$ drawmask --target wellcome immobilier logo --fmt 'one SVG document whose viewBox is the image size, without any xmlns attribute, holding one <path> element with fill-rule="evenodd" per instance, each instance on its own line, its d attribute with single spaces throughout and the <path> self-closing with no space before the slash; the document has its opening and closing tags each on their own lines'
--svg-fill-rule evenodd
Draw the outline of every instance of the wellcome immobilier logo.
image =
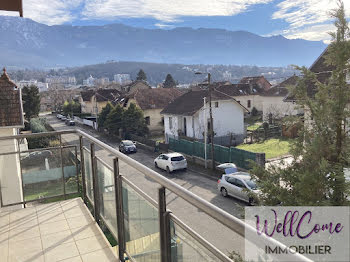
<svg viewBox="0 0 350 262">
<path fill-rule="evenodd" d="M 350 229 L 349 225 L 350 221 L 350 207 L 270 207 L 267 206 L 263 207 L 245 207 L 245 220 L 248 225 L 245 230 L 245 261 L 332 261 L 336 262 L 341 261 L 350 261 L 350 254 L 349 250 L 350 244 Z"/>
</svg>

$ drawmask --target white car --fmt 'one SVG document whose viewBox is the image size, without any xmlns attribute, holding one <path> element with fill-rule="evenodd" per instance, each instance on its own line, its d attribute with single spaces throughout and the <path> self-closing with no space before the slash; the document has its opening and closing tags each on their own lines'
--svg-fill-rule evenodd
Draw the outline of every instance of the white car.
<svg viewBox="0 0 350 262">
<path fill-rule="evenodd" d="M 187 162 L 185 158 L 182 154 L 176 153 L 170 153 L 166 154 L 162 154 L 157 157 L 154 161 L 155 166 L 156 168 L 160 168 L 165 170 L 169 173 L 173 172 L 174 170 L 187 169 Z"/>
<path fill-rule="evenodd" d="M 252 180 L 250 175 L 244 174 L 224 174 L 221 179 L 218 180 L 217 186 L 222 196 L 226 197 L 230 195 L 241 200 L 250 203 L 248 204 L 253 204 L 257 201 L 258 197 L 261 193 L 261 192 L 257 187 L 254 181 Z"/>
</svg>

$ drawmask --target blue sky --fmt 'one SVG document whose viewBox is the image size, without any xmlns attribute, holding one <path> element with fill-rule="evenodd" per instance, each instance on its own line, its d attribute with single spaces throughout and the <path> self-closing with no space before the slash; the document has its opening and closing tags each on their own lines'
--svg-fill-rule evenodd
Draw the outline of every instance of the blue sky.
<svg viewBox="0 0 350 262">
<path fill-rule="evenodd" d="M 330 41 L 327 32 L 334 30 L 328 11 L 336 6 L 336 0 L 49 0 L 24 0 L 24 16 L 48 25 L 62 24 L 83 25 L 102 25 L 112 23 L 121 23 L 137 27 L 171 29 L 175 27 L 212 28 L 220 28 L 230 30 L 243 30 L 265 36 L 276 35 L 280 34 L 288 38 L 299 38 L 317 41 Z M 350 14 L 350 0 L 344 0 L 348 18 Z"/>
</svg>

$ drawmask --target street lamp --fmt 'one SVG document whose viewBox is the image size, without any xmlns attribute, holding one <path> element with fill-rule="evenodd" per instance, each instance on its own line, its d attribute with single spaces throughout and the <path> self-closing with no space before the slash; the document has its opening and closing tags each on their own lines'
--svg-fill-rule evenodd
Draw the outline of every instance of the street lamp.
<svg viewBox="0 0 350 262">
<path fill-rule="evenodd" d="M 212 164 L 211 169 L 213 170 L 215 169 L 214 150 L 214 129 L 213 125 L 212 106 L 212 95 L 211 78 L 211 74 L 207 72 L 208 80 L 209 106 L 210 124 L 210 130 L 211 154 Z M 200 75 L 205 73 L 199 72 L 194 73 L 197 75 Z M 206 150 L 206 136 L 205 138 L 205 152 Z M 205 129 L 206 131 L 206 127 L 205 125 Z M 207 125 L 207 123 L 204 124 Z"/>
</svg>

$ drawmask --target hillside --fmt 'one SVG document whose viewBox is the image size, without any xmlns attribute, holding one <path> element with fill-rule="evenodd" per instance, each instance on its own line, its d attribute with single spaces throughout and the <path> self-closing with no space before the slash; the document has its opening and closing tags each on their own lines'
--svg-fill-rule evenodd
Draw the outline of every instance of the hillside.
<svg viewBox="0 0 350 262">
<path fill-rule="evenodd" d="M 280 36 L 264 37 L 243 31 L 230 31 L 219 29 L 205 29 L 177 28 L 169 30 L 136 28 L 119 24 L 113 24 L 101 26 L 75 26 L 63 25 L 49 26 L 35 22 L 29 19 L 17 17 L 0 16 L 0 50 L 7 50 L 0 53 L 0 66 L 6 66 L 12 68 L 24 68 L 28 67 L 43 68 L 77 66 L 100 63 L 108 60 L 125 61 L 134 61 L 158 63 L 247 65 L 268 66 L 286 66 L 291 64 L 304 65 L 310 65 L 325 48 L 325 44 L 321 42 L 315 42 L 303 40 L 290 40 Z"/>
</svg>

